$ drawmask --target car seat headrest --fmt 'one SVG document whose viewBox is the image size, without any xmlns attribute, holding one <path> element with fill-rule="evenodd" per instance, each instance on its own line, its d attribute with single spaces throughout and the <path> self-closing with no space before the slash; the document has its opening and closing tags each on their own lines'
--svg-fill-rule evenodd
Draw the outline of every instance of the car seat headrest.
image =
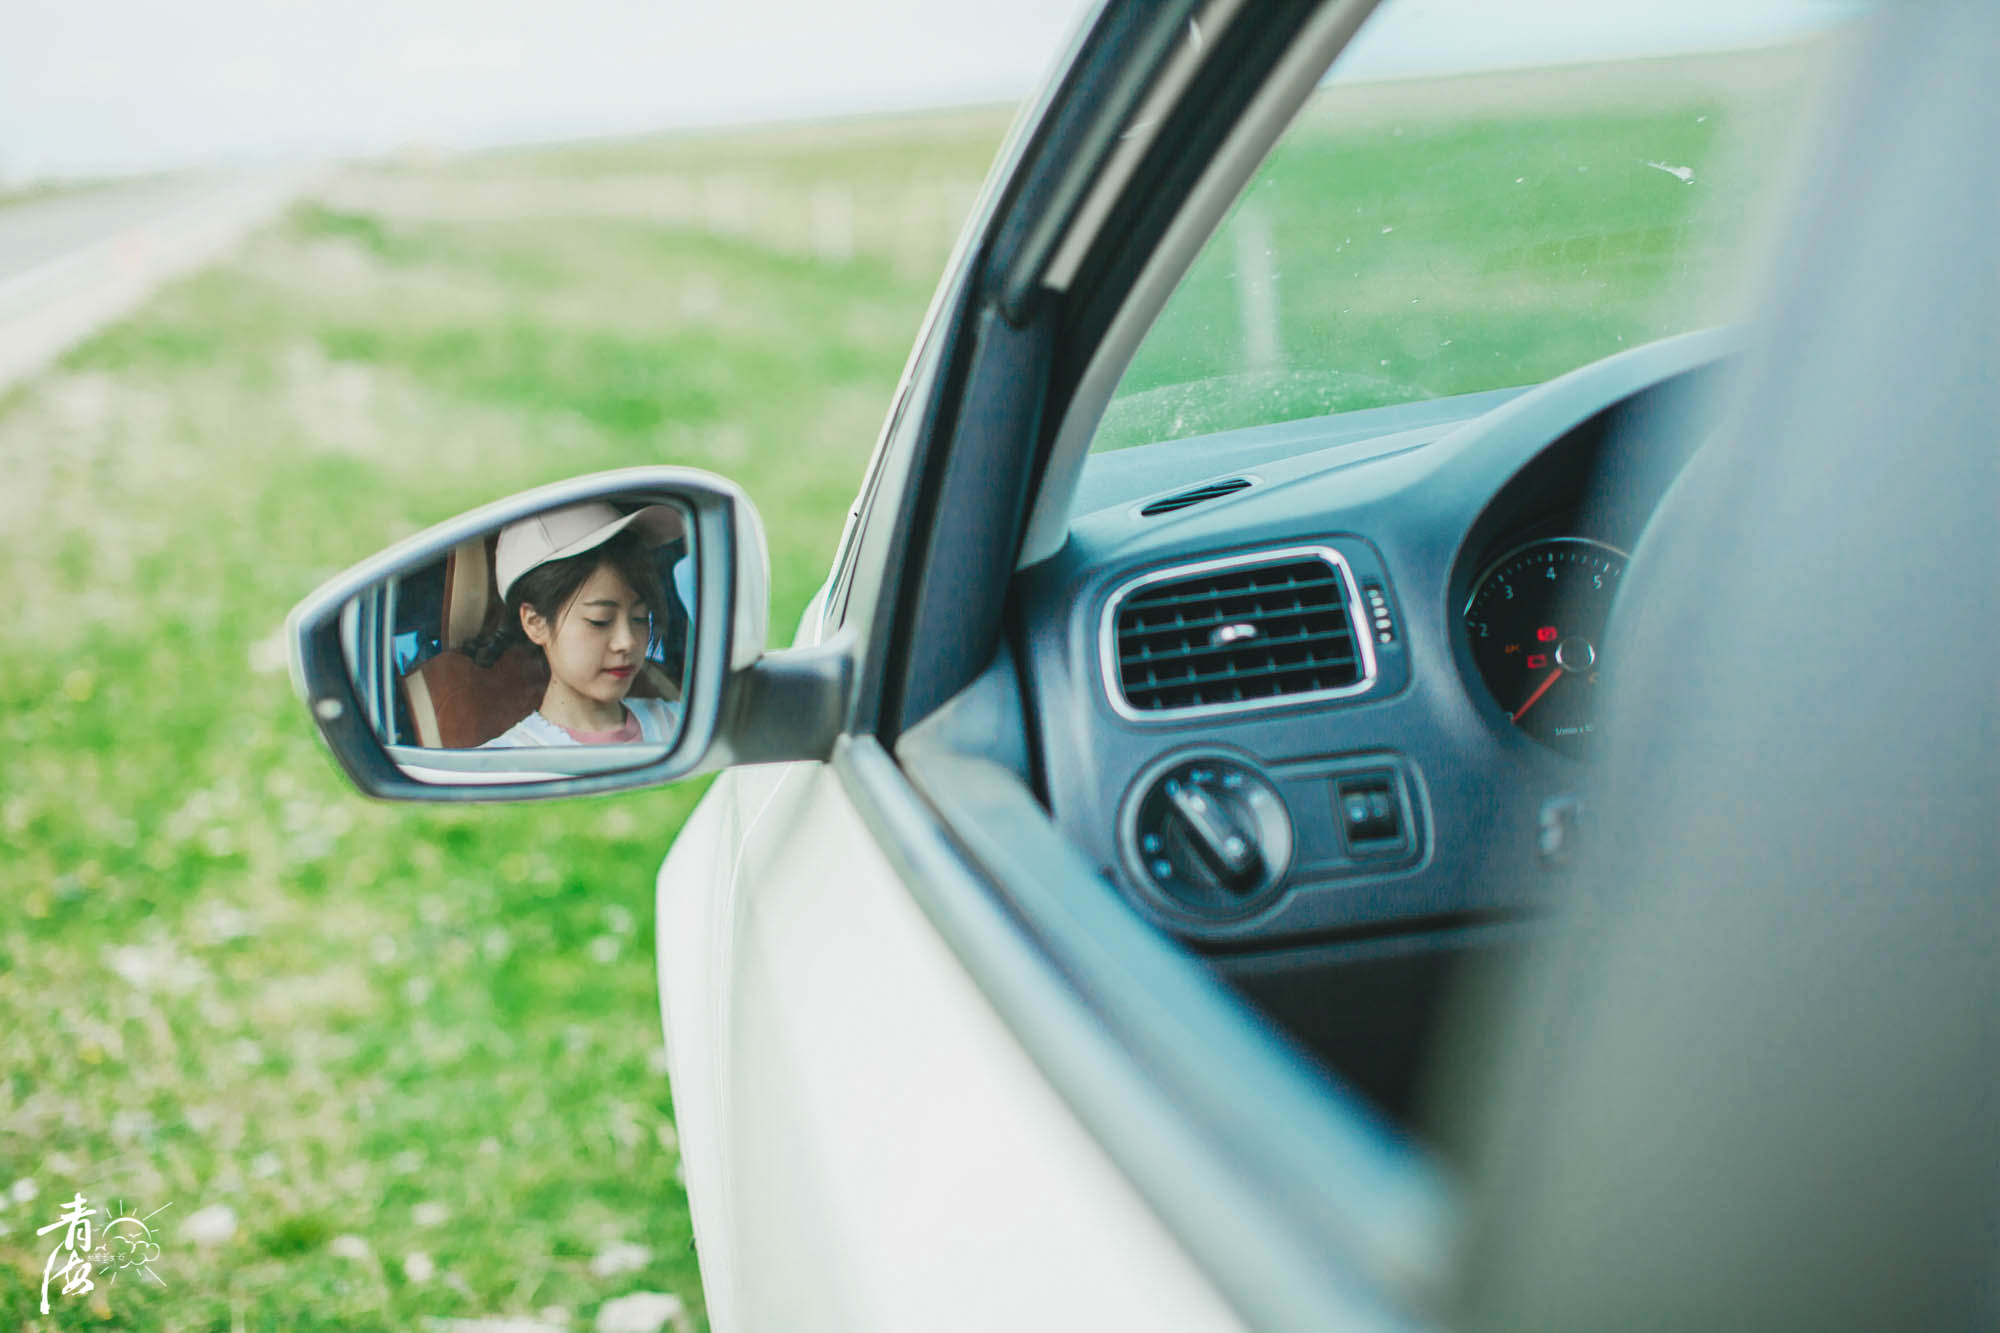
<svg viewBox="0 0 2000 1333">
<path fill-rule="evenodd" d="M 440 641 L 449 648 L 461 647 L 485 632 L 496 599 L 493 583 L 490 538 L 476 538 L 457 545 L 448 556 L 445 564 Z"/>
</svg>

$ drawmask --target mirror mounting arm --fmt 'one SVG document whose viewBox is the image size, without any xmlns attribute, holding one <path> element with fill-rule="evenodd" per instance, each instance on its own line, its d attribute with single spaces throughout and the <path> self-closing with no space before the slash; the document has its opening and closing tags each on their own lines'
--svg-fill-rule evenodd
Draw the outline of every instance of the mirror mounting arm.
<svg viewBox="0 0 2000 1333">
<path fill-rule="evenodd" d="M 719 726 L 700 768 L 714 770 L 737 765 L 827 759 L 847 723 L 854 669 L 854 637 L 847 631 L 821 644 L 767 653 L 748 668 L 731 676 Z"/>
</svg>

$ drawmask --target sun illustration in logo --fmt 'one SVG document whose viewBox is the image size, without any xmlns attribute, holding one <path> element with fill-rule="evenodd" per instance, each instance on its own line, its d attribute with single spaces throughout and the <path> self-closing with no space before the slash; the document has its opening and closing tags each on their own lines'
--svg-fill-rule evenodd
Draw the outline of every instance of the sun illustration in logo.
<svg viewBox="0 0 2000 1333">
<path fill-rule="evenodd" d="M 148 1222 L 172 1204 L 165 1205 L 142 1218 L 127 1213 L 121 1201 L 112 1210 L 116 1215 L 100 1229 L 98 1246 L 92 1256 L 100 1274 L 109 1273 L 108 1282 L 114 1283 L 121 1272 L 134 1271 L 164 1287 L 165 1283 L 149 1266 L 160 1257 L 161 1251 Z"/>
</svg>

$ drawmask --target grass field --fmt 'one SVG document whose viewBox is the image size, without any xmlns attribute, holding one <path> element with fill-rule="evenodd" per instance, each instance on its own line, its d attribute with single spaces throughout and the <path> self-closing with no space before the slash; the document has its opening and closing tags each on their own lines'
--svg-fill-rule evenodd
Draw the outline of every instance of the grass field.
<svg viewBox="0 0 2000 1333">
<path fill-rule="evenodd" d="M 425 1318 L 569 1313 L 585 1327 L 603 1300 L 643 1289 L 677 1295 L 700 1327 L 700 1294 L 659 1047 L 652 941 L 652 874 L 702 784 L 581 803 L 444 813 L 371 805 L 354 796 L 321 753 L 282 670 L 276 633 L 289 606 L 324 577 L 403 534 L 515 489 L 599 468 L 660 461 L 709 467 L 743 481 L 765 518 L 773 553 L 774 624 L 784 636 L 821 576 L 962 209 L 988 166 L 1006 117 L 980 114 L 906 123 L 513 153 L 343 176 L 225 264 L 180 285 L 0 403 L 0 507 L 9 595 L 0 606 L 0 901 L 0 1007 L 8 1016 L 0 1091 L 0 1322 L 10 1327 L 407 1329 Z M 74 1191 L 162 1213 L 161 1289 L 127 1275 L 34 1316 L 48 1244 L 34 1234 Z M 187 1219 L 219 1205 L 234 1215 L 232 1235 L 201 1245 Z M 629 1271 L 597 1275 L 622 1244 L 648 1251 Z"/>
<path fill-rule="evenodd" d="M 694 464 L 741 479 L 764 514 L 774 557 L 774 625 L 788 628 L 820 578 L 948 244 L 1005 126 L 1003 116 L 976 115 L 740 136 L 593 145 L 349 171 L 225 264 L 180 285 L 0 404 L 0 530 L 8 534 L 7 596 L 0 604 L 1 1005 L 8 1016 L 0 1116 L 0 1312 L 29 1327 L 403 1329 L 428 1318 L 529 1317 L 587 1325 L 603 1301 L 641 1289 L 677 1295 L 699 1327 L 700 1294 L 659 1047 L 651 932 L 651 876 L 701 785 L 570 804 L 442 813 L 368 805 L 352 795 L 317 748 L 281 669 L 284 611 L 325 576 L 424 525 L 517 488 L 643 461 Z M 1105 435 L 1110 444 L 1540 377 L 1682 320 L 1674 291 L 1747 210 L 1715 145 L 1713 79 L 1665 93 L 1595 88 L 1582 106 L 1539 83 L 1445 115 L 1405 84 L 1334 108 L 1279 152 L 1284 182 L 1250 198 L 1277 256 L 1275 300 L 1245 304 L 1246 269 L 1229 243 L 1205 256 L 1135 369 Z M 47 1222 L 77 1192 L 163 1214 L 162 1289 L 130 1278 L 34 1318 Z M 1272 330 L 1263 360 L 1243 358 L 1256 310 Z M 1644 164 L 1693 162 L 1693 185 Z"/>
<path fill-rule="evenodd" d="M 1268 422 L 1532 383 L 1662 336 L 1741 317 L 1749 276 L 1760 271 L 1764 207 L 1782 194 L 1771 174 L 1809 81 L 1822 73 L 1827 50 L 1815 47 L 1426 81 L 1328 86 L 1278 146 L 1170 302 L 1123 380 L 1096 443 L 1110 449 Z"/>
</svg>

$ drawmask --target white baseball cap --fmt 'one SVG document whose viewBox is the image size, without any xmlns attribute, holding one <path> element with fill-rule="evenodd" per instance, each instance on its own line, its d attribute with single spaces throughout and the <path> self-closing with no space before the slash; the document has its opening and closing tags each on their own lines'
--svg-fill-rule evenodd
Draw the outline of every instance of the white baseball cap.
<svg viewBox="0 0 2000 1333">
<path fill-rule="evenodd" d="M 675 507 L 653 504 L 624 515 L 608 501 L 590 501 L 550 510 L 507 525 L 498 536 L 495 554 L 495 572 L 501 598 L 505 600 L 520 577 L 541 564 L 581 554 L 598 547 L 627 528 L 634 528 L 650 546 L 659 546 L 681 535 L 684 521 Z"/>
</svg>

